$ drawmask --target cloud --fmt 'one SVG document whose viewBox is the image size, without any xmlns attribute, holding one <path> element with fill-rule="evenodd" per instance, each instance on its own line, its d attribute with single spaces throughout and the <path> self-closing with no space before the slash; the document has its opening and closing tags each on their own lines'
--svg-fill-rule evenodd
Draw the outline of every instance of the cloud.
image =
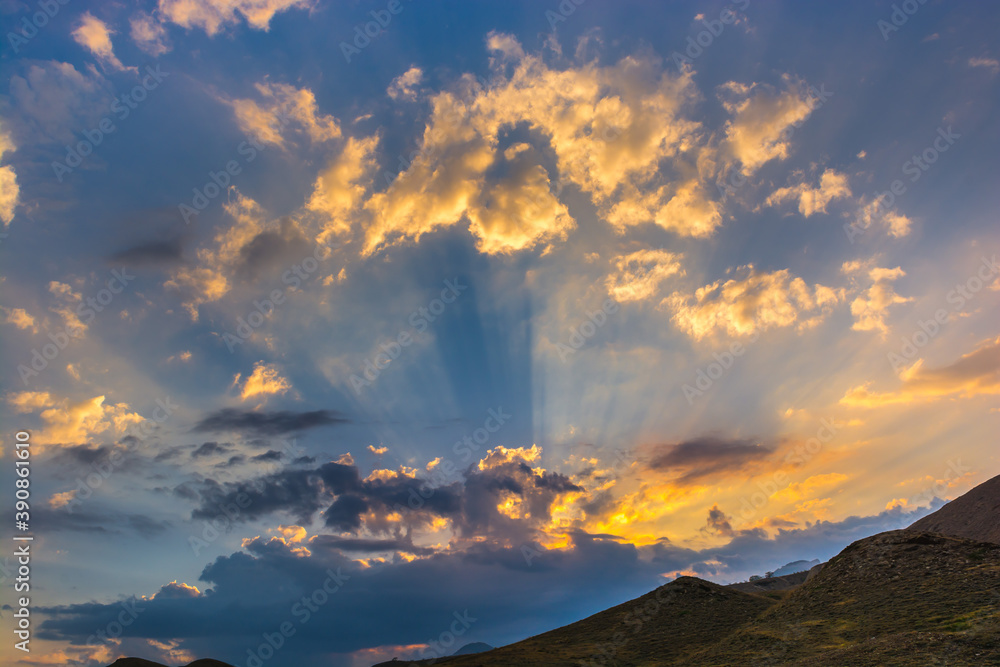
<svg viewBox="0 0 1000 667">
<path fill-rule="evenodd" d="M 19 202 L 20 190 L 13 166 L 8 165 L 0 167 L 0 218 L 3 222 L 5 227 L 10 224 L 14 217 L 15 210 Z M 0 162 L 5 154 L 17 150 L 9 134 L 0 127 Z"/>
<path fill-rule="evenodd" d="M 78 72 L 72 64 L 53 61 L 33 62 L 27 66 L 24 76 L 16 75 L 11 77 L 9 91 L 19 112 L 21 122 L 44 139 L 66 144 L 74 141 L 74 131 L 80 128 L 92 129 L 107 112 L 108 97 L 113 94 L 109 83 L 95 71 L 91 70 L 86 74 Z"/>
<path fill-rule="evenodd" d="M 863 196 L 852 226 L 858 229 L 865 230 L 877 223 L 885 227 L 891 237 L 900 238 L 907 235 L 911 230 L 913 223 L 911 219 L 893 209 L 887 209 L 884 197 L 880 195 L 872 201 Z"/>
<path fill-rule="evenodd" d="M 191 458 L 197 458 L 225 454 L 231 451 L 231 447 L 213 441 L 211 442 L 206 442 L 199 446 L 191 452 Z"/>
<path fill-rule="evenodd" d="M 330 410 L 319 410 L 303 412 L 280 411 L 268 412 L 245 411 L 232 408 L 223 408 L 206 416 L 198 422 L 194 428 L 195 432 L 210 432 L 239 431 L 258 435 L 273 436 L 330 425 L 349 423 L 340 413 Z"/>
<path fill-rule="evenodd" d="M 159 0 L 158 9 L 164 18 L 185 28 L 200 28 L 210 36 L 217 34 L 222 28 L 240 23 L 241 16 L 252 29 L 267 31 L 271 20 L 277 14 L 293 8 L 311 8 L 313 0 L 214 0 L 207 2 L 200 0 Z"/>
<path fill-rule="evenodd" d="M 852 516 L 837 522 L 819 521 L 807 526 L 780 529 L 772 538 L 762 531 L 733 530 L 725 544 L 697 551 L 662 540 L 641 549 L 610 536 L 574 532 L 564 549 L 529 547 L 527 559 L 522 545 L 473 544 L 464 549 L 426 555 L 404 535 L 378 540 L 317 535 L 305 543 L 259 537 L 244 541 L 242 550 L 215 559 L 204 568 L 197 587 L 169 582 L 138 603 L 144 610 L 130 628 L 130 636 L 157 640 L 176 639 L 178 646 L 198 655 L 210 654 L 234 664 L 246 658 L 246 647 L 260 643 L 260 636 L 288 621 L 302 620 L 288 611 L 326 581 L 331 588 L 330 603 L 314 608 L 306 623 L 296 624 L 296 641 L 286 644 L 282 656 L 291 664 L 352 664 L 350 653 L 390 645 L 422 645 L 464 612 L 478 620 L 466 637 L 505 644 L 538 632 L 539 628 L 558 627 L 649 592 L 683 570 L 724 583 L 776 568 L 793 554 L 798 558 L 827 560 L 850 543 L 876 533 L 904 527 L 943 503 L 935 501 L 931 507 L 909 512 L 899 507 L 869 516 Z M 80 641 L 115 620 L 122 611 L 121 601 L 38 607 L 44 618 L 37 630 L 41 639 Z M 395 546 L 417 558 L 353 559 L 348 554 Z M 389 609 L 406 609 L 393 623 L 373 624 L 367 620 Z M 725 532 L 725 508 L 717 506 L 709 524 Z M 545 579 L 545 596 L 538 596 L 540 576 Z M 337 653 L 342 662 L 330 662 Z M 593 582 L 581 588 L 579 581 Z"/>
<path fill-rule="evenodd" d="M 180 291 L 185 309 L 193 320 L 198 321 L 200 306 L 219 301 L 231 291 L 235 284 L 290 267 L 295 262 L 312 253 L 307 239 L 297 222 L 288 217 L 278 220 L 270 219 L 257 203 L 232 188 L 229 200 L 222 205 L 233 223 L 221 227 L 210 244 L 197 250 L 194 262 L 182 265 L 173 270 L 164 286 Z"/>
<path fill-rule="evenodd" d="M 731 440 L 713 436 L 705 436 L 678 443 L 658 445 L 649 448 L 647 453 L 649 460 L 648 467 L 653 470 L 674 473 L 673 483 L 687 484 L 732 473 L 747 473 L 757 469 L 759 464 L 773 453 L 772 449 L 761 445 L 759 441 L 748 439 L 739 439 Z"/>
<path fill-rule="evenodd" d="M 116 264 L 123 263 L 132 266 L 154 265 L 177 262 L 182 259 L 183 247 L 180 238 L 161 241 L 152 241 L 139 244 L 123 249 L 109 256 L 109 262 Z"/>
<path fill-rule="evenodd" d="M 57 445 L 91 444 L 95 436 L 105 434 L 117 437 L 124 435 L 130 427 L 145 421 L 141 415 L 130 411 L 127 403 L 104 405 L 105 395 L 98 396 L 78 402 L 57 398 L 46 392 L 16 392 L 5 396 L 6 401 L 21 413 L 38 412 L 43 424 L 41 430 L 33 434 L 32 442 L 41 445 Z"/>
<path fill-rule="evenodd" d="M 287 84 L 264 82 L 255 85 L 261 101 L 246 99 L 221 100 L 232 108 L 240 129 L 262 143 L 285 147 L 283 132 L 293 121 L 298 128 L 311 142 L 320 143 L 341 137 L 341 129 L 336 117 L 320 114 L 314 93 L 307 88 L 299 89 Z"/>
<path fill-rule="evenodd" d="M 1000 63 L 997 59 L 981 57 L 973 57 L 968 60 L 968 66 L 976 68 L 984 68 L 990 71 L 994 75 L 1000 72 Z"/>
<path fill-rule="evenodd" d="M 4 312 L 4 321 L 15 326 L 20 329 L 29 330 L 33 333 L 38 333 L 38 327 L 34 318 L 24 308 L 8 308 L 0 306 L 0 312 Z"/>
<path fill-rule="evenodd" d="M 607 278 L 606 283 L 610 294 L 617 302 L 643 301 L 657 295 L 662 282 L 669 277 L 675 275 L 684 275 L 684 270 L 681 265 L 682 256 L 665 250 L 643 249 L 613 258 L 616 271 Z"/>
<path fill-rule="evenodd" d="M 735 534 L 730 522 L 731 517 L 728 517 L 717 505 L 713 505 L 708 514 L 705 529 L 709 534 L 732 538 Z"/>
<path fill-rule="evenodd" d="M 704 201 L 704 186 L 695 180 L 669 187 L 657 167 L 662 160 L 678 156 L 699 124 L 681 115 L 696 95 L 689 77 L 663 73 L 655 62 L 633 56 L 604 69 L 594 64 L 563 70 L 550 69 L 537 55 L 527 55 L 511 36 L 491 34 L 487 46 L 514 70 L 508 78 L 498 69 L 486 86 L 465 75 L 456 88 L 431 96 L 431 113 L 423 132 L 420 156 L 385 191 L 373 195 L 365 205 L 372 218 L 367 228 L 365 250 L 369 254 L 386 244 L 400 243 L 468 220 L 481 252 L 506 253 L 532 248 L 564 237 L 576 224 L 549 185 L 551 178 L 538 150 L 554 151 L 561 186 L 573 184 L 592 196 L 600 214 L 619 228 L 653 221 L 681 234 L 707 235 L 721 220 L 714 204 Z M 506 145 L 502 138 L 505 128 L 525 126 L 545 139 L 549 146 Z M 615 208 L 624 198 L 636 201 Z"/>
<path fill-rule="evenodd" d="M 992 395 L 1000 393 L 1000 337 L 983 343 L 976 349 L 948 365 L 933 369 L 925 368 L 922 358 L 900 373 L 901 387 L 895 392 L 880 393 L 871 391 L 869 383 L 849 389 L 840 401 L 844 405 L 867 408 L 932 400 L 948 397 L 969 398 L 982 395 Z"/>
<path fill-rule="evenodd" d="M 661 302 L 661 306 L 672 312 L 675 325 L 694 339 L 699 341 L 721 330 L 730 336 L 749 335 L 772 328 L 785 327 L 797 323 L 800 329 L 814 325 L 831 312 L 832 306 L 843 300 L 842 292 L 817 284 L 811 287 L 801 278 L 792 276 L 787 268 L 767 274 L 756 271 L 752 264 L 738 269 L 742 277 L 712 283 L 700 288 L 692 295 L 675 292 Z M 802 315 L 814 315 L 808 319 L 803 319 Z"/>
<path fill-rule="evenodd" d="M 780 188 L 770 195 L 765 202 L 764 206 L 775 206 L 790 200 L 798 200 L 798 208 L 804 217 L 808 217 L 816 213 L 826 213 L 826 205 L 834 199 L 850 197 L 851 193 L 846 175 L 827 168 L 822 175 L 818 187 L 813 188 L 803 182 L 795 186 Z"/>
<path fill-rule="evenodd" d="M 290 382 L 281 376 L 277 367 L 260 361 L 255 364 L 253 372 L 245 381 L 240 393 L 241 399 L 245 401 L 256 396 L 268 396 L 285 394 L 291 387 Z M 237 374 L 233 384 L 237 384 L 241 374 Z"/>
<path fill-rule="evenodd" d="M 313 191 L 306 205 L 307 210 L 323 214 L 323 228 L 318 237 L 317 242 L 324 243 L 332 236 L 348 232 L 355 223 L 366 193 L 371 183 L 371 175 L 377 165 L 374 153 L 379 141 L 378 135 L 362 139 L 349 138 L 340 152 L 317 177 Z"/>
<path fill-rule="evenodd" d="M 139 11 L 130 18 L 130 35 L 133 41 L 142 51 L 155 58 L 169 52 L 172 48 L 164 25 L 145 12 Z"/>
<path fill-rule="evenodd" d="M 100 63 L 118 71 L 137 70 L 133 67 L 127 69 L 115 55 L 110 37 L 114 32 L 102 21 L 96 18 L 89 11 L 84 13 L 72 34 L 75 41 L 95 55 Z"/>
<path fill-rule="evenodd" d="M 790 79 L 785 78 L 786 90 L 778 91 L 769 86 L 755 84 L 747 85 L 731 82 L 721 87 L 719 96 L 727 110 L 733 117 L 727 124 L 725 130 L 727 149 L 740 162 L 745 173 L 752 173 L 765 163 L 773 159 L 786 159 L 791 149 L 788 131 L 809 116 L 815 103 L 803 92 L 794 88 Z"/>
<path fill-rule="evenodd" d="M 866 272 L 872 283 L 865 292 L 854 299 L 850 307 L 854 320 L 852 329 L 860 331 L 878 331 L 884 339 L 889 330 L 885 322 L 890 306 L 910 302 L 912 298 L 902 297 L 895 292 L 893 282 L 906 275 L 899 266 L 893 269 L 874 267 Z M 857 263 L 845 263 L 842 270 L 846 273 L 854 273 L 863 266 Z"/>
<path fill-rule="evenodd" d="M 423 79 L 423 72 L 418 66 L 411 66 L 406 72 L 394 79 L 386 91 L 390 98 L 397 100 L 405 100 L 412 101 L 416 99 L 416 87 Z"/>
</svg>

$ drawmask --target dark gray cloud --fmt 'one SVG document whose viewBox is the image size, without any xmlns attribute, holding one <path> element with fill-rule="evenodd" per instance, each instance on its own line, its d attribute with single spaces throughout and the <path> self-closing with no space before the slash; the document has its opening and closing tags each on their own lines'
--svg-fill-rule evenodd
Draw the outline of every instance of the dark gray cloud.
<svg viewBox="0 0 1000 667">
<path fill-rule="evenodd" d="M 134 266 L 164 264 L 178 262 L 182 259 L 183 245 L 179 238 L 162 240 L 146 242 L 122 249 L 108 257 L 108 263 Z"/>
<path fill-rule="evenodd" d="M 321 410 L 301 412 L 285 411 L 261 412 L 231 408 L 224 408 L 208 415 L 196 424 L 193 430 L 197 432 L 221 432 L 236 431 L 265 436 L 275 436 L 322 426 L 349 423 L 349 420 L 334 410 Z"/>
<path fill-rule="evenodd" d="M 221 444 L 214 441 L 210 441 L 202 444 L 196 448 L 191 453 L 191 457 L 196 458 L 224 454 L 230 451 L 231 448 L 225 444 Z"/>
<path fill-rule="evenodd" d="M 704 436 L 678 443 L 656 445 L 650 449 L 648 467 L 654 470 L 668 471 L 676 474 L 675 482 L 688 483 L 725 473 L 750 469 L 773 453 L 773 449 L 762 445 L 759 441 L 751 439 L 729 439 L 713 436 Z"/>
</svg>

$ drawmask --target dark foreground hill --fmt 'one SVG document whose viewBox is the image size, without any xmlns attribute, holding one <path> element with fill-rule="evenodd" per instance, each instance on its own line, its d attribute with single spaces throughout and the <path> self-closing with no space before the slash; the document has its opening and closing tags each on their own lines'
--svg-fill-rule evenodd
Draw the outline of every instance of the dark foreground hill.
<svg viewBox="0 0 1000 667">
<path fill-rule="evenodd" d="M 1000 476 L 996 476 L 974 488 L 962 496 L 948 503 L 935 512 L 915 522 L 910 529 L 984 541 L 1000 543 Z"/>
<path fill-rule="evenodd" d="M 112 663 L 111 667 L 168 667 L 163 664 L 138 658 L 121 658 Z M 186 667 L 234 667 L 226 663 L 210 659 L 199 659 L 185 666 Z"/>
<path fill-rule="evenodd" d="M 489 667 L 561 665 L 686 665 L 696 666 L 757 665 L 840 667 L 871 665 L 941 665 L 960 666 L 1000 665 L 1000 545 L 907 530 L 886 532 L 854 543 L 779 601 L 685 576 L 642 597 L 560 629 L 479 655 L 438 660 L 450 667 Z M 649 605 L 645 623 L 634 623 Z"/>
</svg>

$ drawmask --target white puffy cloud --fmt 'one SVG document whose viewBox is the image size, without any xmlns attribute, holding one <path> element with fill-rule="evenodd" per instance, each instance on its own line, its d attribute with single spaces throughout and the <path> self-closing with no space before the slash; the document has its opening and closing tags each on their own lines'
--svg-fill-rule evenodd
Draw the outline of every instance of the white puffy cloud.
<svg viewBox="0 0 1000 667">
<path fill-rule="evenodd" d="M 134 43 L 143 51 L 154 58 L 169 52 L 172 48 L 164 25 L 145 12 L 137 12 L 130 20 L 130 35 Z"/>
<path fill-rule="evenodd" d="M 418 66 L 412 66 L 404 73 L 393 80 L 386 91 L 390 98 L 397 100 L 412 100 L 416 99 L 416 86 L 423 80 L 423 72 Z"/>
<path fill-rule="evenodd" d="M 776 206 L 787 201 L 793 201 L 798 200 L 798 209 L 803 216 L 808 217 L 816 213 L 826 213 L 826 206 L 835 199 L 850 197 L 851 192 L 846 175 L 828 168 L 822 175 L 818 187 L 812 187 L 804 182 L 791 186 L 780 188 L 770 195 L 765 202 L 765 206 Z"/>
<path fill-rule="evenodd" d="M 253 29 L 267 31 L 271 20 L 275 15 L 293 8 L 309 8 L 313 4 L 312 0 L 159 0 L 158 7 L 161 14 L 168 20 L 185 28 L 202 28 L 209 36 L 213 36 L 226 26 L 238 24 L 242 16 Z"/>
<path fill-rule="evenodd" d="M 94 16 L 89 12 L 85 12 L 72 34 L 75 41 L 95 55 L 101 64 L 118 71 L 136 68 L 126 68 L 114 54 L 111 36 L 114 32 L 102 21 Z"/>
<path fill-rule="evenodd" d="M 683 275 L 684 271 L 681 265 L 681 255 L 662 250 L 645 249 L 618 256 L 614 260 L 616 271 L 607 278 L 606 283 L 610 294 L 617 302 L 642 301 L 658 295 L 661 283 L 667 278 L 674 275 Z"/>
<path fill-rule="evenodd" d="M 341 136 L 341 129 L 336 117 L 319 113 L 314 93 L 307 88 L 299 89 L 287 84 L 276 84 L 265 82 L 255 86 L 261 101 L 249 99 L 224 100 L 233 110 L 238 124 L 242 130 L 263 143 L 280 146 L 284 145 L 284 132 L 293 122 L 312 142 L 321 143 Z"/>
<path fill-rule="evenodd" d="M 888 327 L 885 322 L 890 306 L 912 301 L 912 298 L 903 297 L 895 292 L 893 282 L 906 275 L 900 267 L 893 268 L 867 267 L 863 264 L 855 262 L 844 263 L 843 271 L 850 274 L 867 269 L 866 275 L 871 281 L 871 285 L 852 301 L 850 308 L 855 320 L 852 326 L 853 330 L 866 331 L 878 331 L 884 338 L 888 333 Z"/>
<path fill-rule="evenodd" d="M 243 401 L 256 397 L 267 397 L 273 395 L 280 395 L 285 393 L 293 387 L 288 380 L 280 375 L 279 369 L 274 365 L 261 361 L 255 364 L 253 371 L 245 380 L 240 391 L 240 396 Z M 237 374 L 234 380 L 234 385 L 238 385 L 242 375 Z"/>
<path fill-rule="evenodd" d="M 720 331 L 732 336 L 753 334 L 764 330 L 797 324 L 800 329 L 813 326 L 832 311 L 832 307 L 844 298 L 843 292 L 818 284 L 810 287 L 802 278 L 793 276 L 787 269 L 766 273 L 756 271 L 752 265 L 738 269 L 742 277 L 712 283 L 697 289 L 693 295 L 675 292 L 661 302 L 661 306 L 671 312 L 674 325 L 697 341 Z"/>
<path fill-rule="evenodd" d="M 19 202 L 20 189 L 17 181 L 16 174 L 12 166 L 8 165 L 0 167 L 0 218 L 6 227 L 13 220 L 15 209 Z M 2 161 L 4 154 L 16 150 L 10 136 L 0 128 L 0 161 Z"/>
<path fill-rule="evenodd" d="M 813 109 L 814 103 L 803 91 L 796 89 L 786 77 L 787 88 L 783 91 L 778 91 L 768 86 L 754 84 L 746 85 L 731 82 L 720 88 L 723 104 L 733 117 L 727 124 L 725 132 L 727 146 L 733 157 L 740 162 L 745 173 L 751 173 L 770 160 L 787 158 L 790 150 L 789 130 L 807 118 Z"/>
</svg>

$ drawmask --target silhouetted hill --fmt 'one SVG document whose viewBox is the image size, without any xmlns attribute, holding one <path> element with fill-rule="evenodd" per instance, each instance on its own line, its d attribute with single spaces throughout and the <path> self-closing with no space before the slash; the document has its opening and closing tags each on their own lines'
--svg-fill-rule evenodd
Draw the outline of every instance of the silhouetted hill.
<svg viewBox="0 0 1000 667">
<path fill-rule="evenodd" d="M 494 647 L 483 642 L 475 642 L 464 645 L 452 655 L 467 655 L 476 654 L 492 650 Z"/>
<path fill-rule="evenodd" d="M 967 493 L 948 503 L 935 512 L 919 520 L 910 526 L 911 530 L 934 532 L 957 537 L 990 542 L 1000 543 L 1000 475 L 989 480 L 975 487 Z"/>
<path fill-rule="evenodd" d="M 777 577 L 804 572 L 808 572 L 813 566 L 820 564 L 818 558 L 810 561 L 800 560 L 789 563 L 774 571 L 772 576 Z"/>
<path fill-rule="evenodd" d="M 961 667 L 1000 665 L 1000 545 L 929 533 L 905 530 L 887 532 L 853 543 L 823 567 L 771 580 L 803 579 L 776 601 L 685 576 L 647 595 L 565 627 L 480 655 L 438 660 L 450 667 L 489 667 L 561 665 L 683 665 L 687 666 L 774 665 L 821 667 L 946 664 Z M 651 605 L 642 624 L 633 622 L 647 605 Z"/>
<path fill-rule="evenodd" d="M 130 658 L 121 658 L 115 661 L 110 667 L 168 667 L 160 663 L 137 658 Z M 211 659 L 200 659 L 186 665 L 185 667 L 234 667 L 226 663 Z"/>
</svg>

